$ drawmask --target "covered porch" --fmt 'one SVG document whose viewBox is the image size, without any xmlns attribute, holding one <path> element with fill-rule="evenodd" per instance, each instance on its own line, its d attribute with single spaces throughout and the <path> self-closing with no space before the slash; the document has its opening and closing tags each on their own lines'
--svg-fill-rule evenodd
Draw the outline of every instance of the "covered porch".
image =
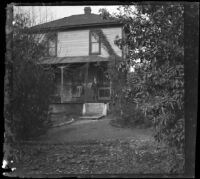
<svg viewBox="0 0 200 179">
<path fill-rule="evenodd" d="M 54 94 L 52 94 L 52 98 L 50 108 L 51 113 L 65 113 L 65 115 L 75 114 L 81 116 L 96 116 L 100 114 L 106 116 L 108 109 L 108 104 L 110 100 L 111 96 L 111 82 L 106 74 L 108 67 L 108 59 L 98 56 L 86 56 L 84 57 L 69 57 L 59 58 L 57 57 L 49 59 L 43 60 L 43 64 L 47 64 L 51 66 L 54 70 L 55 76 L 55 87 Z"/>
<path fill-rule="evenodd" d="M 52 102 L 55 103 L 74 103 L 72 102 L 78 103 L 107 102 L 110 100 L 111 92 L 111 85 L 110 81 L 106 76 L 105 72 L 107 69 L 107 62 L 90 62 L 86 63 L 76 63 L 57 65 L 55 67 L 55 78 L 56 88 L 54 93 L 52 96 Z"/>
</svg>

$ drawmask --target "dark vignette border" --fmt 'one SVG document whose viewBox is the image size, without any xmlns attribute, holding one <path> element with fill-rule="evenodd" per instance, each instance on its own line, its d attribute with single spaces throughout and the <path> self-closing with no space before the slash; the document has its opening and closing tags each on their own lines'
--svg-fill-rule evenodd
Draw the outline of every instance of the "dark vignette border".
<svg viewBox="0 0 200 179">
<path fill-rule="evenodd" d="M 185 175 L 188 177 L 194 177 L 197 173 L 197 169 L 195 172 L 195 157 L 198 158 L 195 155 L 195 151 L 197 139 L 197 134 L 196 136 L 197 128 L 197 122 L 198 92 L 198 75 L 199 53 L 199 2 L 188 2 L 184 4 L 185 13 L 184 11 L 185 26 L 184 24 L 185 55 L 184 57 L 185 63 L 184 61 L 185 73 L 185 139 L 186 137 L 185 144 L 186 144 L 185 149 Z M 196 151 L 196 155 L 198 154 Z M 197 167 L 197 162 L 196 165 Z"/>
<path fill-rule="evenodd" d="M 198 83 L 199 47 L 199 2 L 187 2 L 183 2 L 184 6 L 184 16 L 185 24 L 184 29 L 185 51 L 184 63 L 185 71 L 185 133 L 185 145 L 185 157 L 186 161 L 185 166 L 185 173 L 182 175 L 142 175 L 138 174 L 134 175 L 117 175 L 113 174 L 109 175 L 63 175 L 52 175 L 48 176 L 46 175 L 34 176 L 37 177 L 73 177 L 124 177 L 143 178 L 147 177 L 150 178 L 154 177 L 156 178 L 163 177 L 169 178 L 173 177 L 182 178 L 194 178 L 197 173 L 197 169 L 195 173 L 195 161 L 195 157 L 198 158 L 198 153 L 195 154 L 196 144 L 198 136 L 197 130 L 197 121 L 198 113 L 197 115 L 198 99 Z M 132 1 L 73 1 L 57 2 L 53 3 L 42 1 L 44 2 L 34 2 L 34 3 L 22 1 L 19 2 L 15 1 L 7 1 L 4 5 L 4 14 L 6 14 L 5 7 L 11 2 L 17 5 L 123 5 L 130 4 Z M 177 3 L 172 1 L 170 2 L 158 1 L 160 2 L 152 1 L 143 1 L 142 4 L 150 3 L 154 4 L 173 3 Z M 5 32 L 5 23 L 6 15 L 5 15 L 2 22 L 2 33 Z M 1 48 L 4 53 L 1 53 L 4 59 L 5 48 Z M 25 177 L 35 177 L 32 175 L 30 176 L 25 174 L 21 174 Z M 5 72 L 5 67 L 3 71 Z M 0 62 L 3 63 L 3 60 Z M 2 73 L 3 79 L 4 77 Z M 3 133 L 1 136 L 3 137 Z"/>
</svg>

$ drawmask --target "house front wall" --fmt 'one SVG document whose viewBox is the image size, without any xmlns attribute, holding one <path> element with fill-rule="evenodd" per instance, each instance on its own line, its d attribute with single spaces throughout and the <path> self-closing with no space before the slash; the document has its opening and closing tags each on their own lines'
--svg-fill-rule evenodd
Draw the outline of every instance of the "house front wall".
<svg viewBox="0 0 200 179">
<path fill-rule="evenodd" d="M 60 57 L 64 57 L 71 56 L 69 57 L 78 56 L 87 56 L 89 51 L 89 30 L 78 30 L 74 31 L 70 31 L 62 32 L 58 32 L 57 43 L 57 56 Z"/>
<path fill-rule="evenodd" d="M 117 55 L 121 57 L 122 56 L 122 52 L 118 46 L 114 44 L 114 42 L 117 36 L 121 39 L 122 37 L 122 28 L 120 27 L 115 27 L 111 28 L 103 28 L 102 31 L 103 33 L 106 37 L 111 46 Z M 107 52 L 105 48 L 106 47 L 102 47 L 102 52 L 104 52 L 100 55 L 103 57 L 108 57 L 109 55 L 108 53 L 104 53 L 105 50 Z"/>
<path fill-rule="evenodd" d="M 90 42 L 89 37 L 90 29 L 86 30 L 76 30 L 70 31 L 58 32 L 57 37 L 57 56 L 60 57 L 67 57 L 84 56 L 88 56 L 89 54 L 89 48 Z M 120 27 L 112 27 L 110 28 L 101 28 L 101 29 L 103 33 L 106 37 L 111 46 L 117 55 L 121 57 L 122 56 L 122 52 L 117 45 L 114 44 L 114 41 L 116 38 L 117 35 L 120 39 L 122 36 L 122 28 Z M 101 45 L 101 53 L 98 55 L 104 57 L 109 57 L 109 54 L 107 50 L 104 45 Z"/>
<path fill-rule="evenodd" d="M 62 103 L 74 101 L 96 101 L 96 96 L 92 87 L 95 78 L 96 78 L 99 86 L 97 91 L 98 95 L 97 100 L 110 100 L 106 97 L 101 96 L 106 96 L 109 92 L 110 82 L 104 80 L 103 83 L 101 79 L 103 75 L 105 70 L 100 72 L 96 68 L 94 64 L 99 65 L 97 61 L 89 64 L 89 68 L 85 69 L 86 68 L 82 68 L 78 71 L 81 71 L 79 79 L 83 78 L 80 82 L 72 79 L 73 77 L 78 75 L 78 72 L 70 77 L 69 73 L 67 71 L 67 67 L 63 72 L 64 74 L 61 73 L 57 75 L 57 78 L 55 94 L 58 100 L 57 103 Z M 95 28 L 75 30 L 70 30 L 57 32 L 56 49 L 56 57 L 76 57 L 83 56 L 92 58 L 90 57 L 94 56 L 90 54 L 90 50 L 91 46 L 90 41 L 90 34 L 91 30 L 96 29 L 100 29 L 109 45 L 117 56 L 122 57 L 122 52 L 119 47 L 114 44 L 117 36 L 120 40 L 122 37 L 122 27 L 107 27 L 105 28 Z M 101 42 L 100 49 L 100 54 L 97 55 L 105 58 L 109 58 L 110 54 L 109 55 L 109 50 L 102 40 L 99 41 Z M 84 62 L 81 62 L 83 66 L 88 62 L 86 57 Z M 69 64 L 62 64 L 58 65 L 57 63 L 59 69 L 59 66 L 66 66 Z M 71 70 L 75 71 L 75 68 L 71 66 Z M 73 62 L 68 65 L 73 65 Z M 108 62 L 102 62 L 106 64 Z M 78 90 L 80 93 L 79 95 Z"/>
</svg>

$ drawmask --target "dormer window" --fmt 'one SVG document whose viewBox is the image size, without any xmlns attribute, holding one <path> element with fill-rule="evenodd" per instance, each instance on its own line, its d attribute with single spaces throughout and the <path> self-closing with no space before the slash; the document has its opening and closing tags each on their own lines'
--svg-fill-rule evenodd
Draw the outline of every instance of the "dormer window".
<svg viewBox="0 0 200 179">
<path fill-rule="evenodd" d="M 90 53 L 89 51 L 90 55 L 97 55 L 101 54 L 101 40 L 98 34 L 93 31 L 90 31 Z"/>
</svg>

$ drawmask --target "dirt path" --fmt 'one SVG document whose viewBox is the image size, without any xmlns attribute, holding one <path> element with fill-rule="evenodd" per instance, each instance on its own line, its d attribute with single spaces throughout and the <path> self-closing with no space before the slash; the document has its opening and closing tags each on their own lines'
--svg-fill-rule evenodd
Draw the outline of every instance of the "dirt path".
<svg viewBox="0 0 200 179">
<path fill-rule="evenodd" d="M 151 139 L 152 137 L 152 131 L 149 129 L 138 129 L 118 128 L 110 125 L 109 123 L 111 119 L 107 117 L 99 120 L 87 120 L 77 121 L 69 125 L 60 127 L 57 127 L 50 130 L 47 135 L 40 138 L 41 141 L 54 143 L 73 142 L 85 141 L 90 140 L 101 140 L 114 139 L 112 140 L 119 139 L 126 139 L 130 138 L 141 139 Z"/>
</svg>

